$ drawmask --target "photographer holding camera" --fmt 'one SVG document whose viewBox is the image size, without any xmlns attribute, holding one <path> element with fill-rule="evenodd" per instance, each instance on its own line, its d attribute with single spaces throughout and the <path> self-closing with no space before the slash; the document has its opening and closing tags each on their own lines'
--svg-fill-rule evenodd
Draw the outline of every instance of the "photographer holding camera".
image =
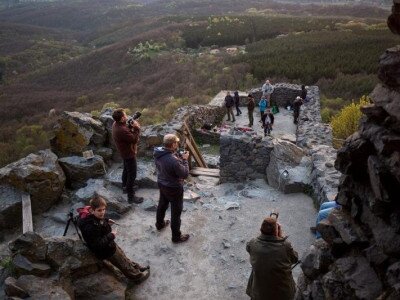
<svg viewBox="0 0 400 300">
<path fill-rule="evenodd" d="M 184 179 L 188 178 L 189 172 L 188 161 L 189 153 L 177 151 L 179 148 L 179 138 L 173 134 L 166 134 L 163 139 L 163 147 L 158 147 L 154 149 L 154 155 L 157 172 L 157 180 L 160 192 L 159 202 L 157 210 L 156 226 L 157 230 L 161 230 L 169 225 L 169 220 L 164 220 L 166 211 L 168 207 L 171 202 L 171 220 L 172 242 L 179 243 L 187 241 L 189 238 L 189 234 L 182 234 L 180 230 L 181 222 L 180 218 L 183 207 L 183 187 Z"/>
<path fill-rule="evenodd" d="M 112 134 L 114 142 L 123 160 L 123 166 L 122 183 L 123 189 L 126 189 L 128 196 L 128 203 L 143 203 L 143 198 L 135 196 L 133 187 L 137 172 L 137 164 L 136 160 L 137 148 L 137 144 L 139 140 L 140 132 L 140 124 L 136 120 L 141 114 L 136 112 L 134 117 L 128 119 L 128 118 L 123 108 L 118 108 L 113 112 L 112 116 L 115 122 L 113 123 L 112 130 Z"/>
<path fill-rule="evenodd" d="M 290 243 L 286 241 L 287 237 L 283 237 L 281 226 L 277 221 L 278 214 L 273 211 L 270 216 L 264 219 L 260 229 L 261 235 L 247 243 L 246 249 L 250 256 L 250 262 L 252 266 L 252 272 L 249 279 L 246 293 L 250 296 L 252 300 L 272 299 L 279 300 L 289 300 L 293 299 L 295 292 L 295 283 L 292 276 L 291 266 L 298 261 L 298 254 L 293 249 Z"/>
</svg>

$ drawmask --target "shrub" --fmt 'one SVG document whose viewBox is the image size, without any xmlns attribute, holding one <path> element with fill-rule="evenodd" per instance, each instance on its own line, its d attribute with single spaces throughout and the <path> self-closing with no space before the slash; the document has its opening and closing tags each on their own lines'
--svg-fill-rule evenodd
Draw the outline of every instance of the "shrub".
<svg viewBox="0 0 400 300">
<path fill-rule="evenodd" d="M 360 119 L 362 115 L 360 108 L 363 105 L 365 105 L 371 102 L 367 96 L 362 96 L 357 104 L 353 102 L 342 109 L 337 115 L 332 117 L 331 124 L 333 132 L 333 138 L 338 139 L 345 140 L 349 136 L 358 130 L 359 124 Z"/>
</svg>

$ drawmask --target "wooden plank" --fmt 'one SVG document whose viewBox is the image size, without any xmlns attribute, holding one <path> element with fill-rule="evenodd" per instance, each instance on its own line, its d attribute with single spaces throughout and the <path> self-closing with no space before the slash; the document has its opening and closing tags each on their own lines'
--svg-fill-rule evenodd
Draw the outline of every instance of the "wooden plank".
<svg viewBox="0 0 400 300">
<path fill-rule="evenodd" d="M 219 173 L 220 171 L 219 169 L 205 168 L 199 167 L 197 167 L 192 170 L 194 170 L 206 173 L 208 172 L 209 173 Z"/>
<path fill-rule="evenodd" d="M 220 177 L 220 173 L 218 169 L 213 169 L 217 171 L 215 172 L 206 172 L 199 170 L 196 169 L 198 168 L 193 168 L 195 169 L 190 170 L 190 174 L 197 176 L 203 176 L 214 177 L 219 178 Z"/>
<path fill-rule="evenodd" d="M 208 167 L 201 153 L 198 148 L 192 135 L 188 126 L 187 125 L 186 120 L 184 123 L 184 131 L 188 138 L 192 146 L 193 150 L 196 154 L 199 160 L 198 165 L 202 167 L 208 168 Z M 202 163 L 199 163 L 200 162 Z"/>
<path fill-rule="evenodd" d="M 33 232 L 33 226 L 32 215 L 31 202 L 30 195 L 26 193 L 25 192 L 22 196 L 22 208 L 23 228 L 23 233 L 29 232 Z"/>
<path fill-rule="evenodd" d="M 193 156 L 197 164 L 200 165 L 200 166 L 205 168 L 207 166 L 203 164 L 203 163 L 199 157 L 197 153 L 193 147 L 192 143 L 189 141 L 187 141 L 186 145 Z"/>
</svg>

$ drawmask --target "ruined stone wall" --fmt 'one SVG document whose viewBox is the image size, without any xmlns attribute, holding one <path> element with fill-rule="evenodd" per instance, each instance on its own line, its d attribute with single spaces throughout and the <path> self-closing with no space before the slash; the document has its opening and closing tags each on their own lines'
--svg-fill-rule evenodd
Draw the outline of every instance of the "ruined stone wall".
<svg viewBox="0 0 400 300">
<path fill-rule="evenodd" d="M 228 133 L 222 134 L 220 140 L 220 182 L 243 182 L 249 179 L 265 178 L 265 171 L 270 159 L 270 155 L 272 148 L 272 142 L 270 138 L 255 137 L 245 133 L 233 129 Z"/>
<path fill-rule="evenodd" d="M 344 145 L 338 152 L 335 167 L 343 173 L 336 201 L 342 205 L 342 209 L 333 211 L 326 220 L 321 222 L 317 228 L 323 239 L 315 243 L 302 259 L 301 265 L 304 275 L 300 278 L 297 299 L 400 299 L 400 207 L 399 198 L 400 174 L 400 46 L 388 50 L 380 59 L 379 77 L 383 83 L 377 85 L 371 95 L 374 103 L 361 109 L 364 115 L 362 120 L 360 130 L 347 139 Z"/>
</svg>

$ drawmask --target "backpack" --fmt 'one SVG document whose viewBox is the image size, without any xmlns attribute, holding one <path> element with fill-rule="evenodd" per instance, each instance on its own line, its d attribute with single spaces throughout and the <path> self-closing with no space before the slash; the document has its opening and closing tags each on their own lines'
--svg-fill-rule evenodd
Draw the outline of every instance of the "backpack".
<svg viewBox="0 0 400 300">
<path fill-rule="evenodd" d="M 79 217 L 78 215 L 78 220 L 86 218 L 90 213 L 91 215 L 90 210 L 90 206 L 83 206 L 85 207 L 81 207 L 76 209 L 78 213 Z"/>
</svg>

